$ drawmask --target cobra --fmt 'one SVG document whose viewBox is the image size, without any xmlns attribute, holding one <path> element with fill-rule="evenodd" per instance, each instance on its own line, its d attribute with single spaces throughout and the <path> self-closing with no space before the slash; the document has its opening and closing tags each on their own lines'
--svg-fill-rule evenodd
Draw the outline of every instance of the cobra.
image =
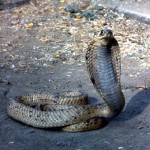
<svg viewBox="0 0 150 150">
<path fill-rule="evenodd" d="M 52 95 L 48 93 L 32 93 L 27 95 L 21 96 L 19 100 L 12 99 L 9 103 L 7 107 L 7 111 L 9 116 L 19 121 L 31 126 L 39 128 L 46 128 L 61 127 L 63 131 L 75 132 L 91 130 L 96 129 L 103 127 L 105 123 L 104 118 L 112 118 L 116 116 L 121 112 L 124 107 L 125 103 L 125 99 L 121 87 L 120 78 L 121 74 L 121 70 L 120 51 L 118 43 L 116 39 L 115 39 L 111 30 L 106 29 L 99 32 L 89 44 L 86 53 L 86 64 L 89 75 L 92 83 L 99 94 L 103 99 L 105 103 L 92 104 L 88 104 L 87 99 L 87 95 L 78 91 L 68 92 L 58 96 Z M 35 106 L 40 106 L 40 109 L 36 109 Z"/>
</svg>

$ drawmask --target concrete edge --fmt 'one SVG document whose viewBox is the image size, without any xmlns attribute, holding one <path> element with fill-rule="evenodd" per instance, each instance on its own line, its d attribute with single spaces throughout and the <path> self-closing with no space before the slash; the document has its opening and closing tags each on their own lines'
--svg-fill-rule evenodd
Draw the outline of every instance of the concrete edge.
<svg viewBox="0 0 150 150">
<path fill-rule="evenodd" d="M 133 18 L 139 21 L 150 25 L 150 18 L 149 18 L 144 15 L 137 13 L 139 12 L 134 12 L 129 10 L 123 9 L 118 7 L 118 9 L 117 7 L 115 11 L 122 13 L 126 16 L 129 17 Z"/>
<path fill-rule="evenodd" d="M 122 13 L 127 17 L 133 18 L 137 20 L 146 24 L 150 25 L 150 17 L 146 17 L 146 16 L 135 11 L 129 10 L 126 8 L 125 9 L 121 7 L 115 5 L 103 4 L 99 2 L 95 2 L 94 1 L 93 6 L 97 7 L 95 6 L 100 6 L 101 7 L 110 9 L 117 12 Z"/>
</svg>

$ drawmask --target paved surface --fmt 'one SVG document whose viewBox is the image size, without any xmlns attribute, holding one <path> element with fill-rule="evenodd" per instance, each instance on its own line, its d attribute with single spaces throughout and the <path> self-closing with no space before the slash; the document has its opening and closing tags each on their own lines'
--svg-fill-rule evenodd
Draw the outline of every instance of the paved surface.
<svg viewBox="0 0 150 150">
<path fill-rule="evenodd" d="M 102 0 L 92 0 L 92 3 L 96 6 L 101 6 L 105 7 L 110 8 L 119 12 L 122 12 L 128 16 L 135 18 L 138 20 L 142 21 L 148 24 L 150 24 L 150 1 L 148 0 L 108 0 L 110 1 Z"/>
<path fill-rule="evenodd" d="M 59 10 L 62 6 L 66 6 L 66 3 L 54 0 L 38 0 L 37 10 L 33 5 L 14 3 L 21 0 L 5 0 L 4 6 L 4 10 L 0 11 L 0 98 L 0 150 L 83 150 L 150 150 L 150 77 L 150 57 L 148 40 L 149 36 L 149 32 L 148 25 L 138 22 L 133 19 L 127 19 L 117 14 L 115 19 L 112 13 L 103 10 L 98 12 L 102 13 L 97 20 L 93 21 L 79 19 L 76 21 L 65 14 L 65 12 Z M 126 101 L 126 106 L 120 115 L 109 121 L 107 126 L 101 129 L 87 132 L 71 133 L 64 132 L 57 129 L 39 129 L 28 126 L 10 118 L 7 113 L 7 104 L 11 98 L 25 94 L 35 92 L 48 92 L 52 94 L 69 90 L 80 90 L 89 94 L 89 103 L 103 102 L 94 88 L 91 82 L 85 66 L 85 56 L 84 46 L 91 32 L 99 29 L 106 19 L 108 25 L 117 27 L 118 33 L 117 39 L 120 40 L 120 48 L 122 48 L 122 73 L 121 82 Z M 69 32 L 72 27 L 79 29 L 77 38 L 78 46 Z M 68 60 L 70 63 L 66 64 Z M 77 50 L 77 55 L 75 55 Z"/>
</svg>

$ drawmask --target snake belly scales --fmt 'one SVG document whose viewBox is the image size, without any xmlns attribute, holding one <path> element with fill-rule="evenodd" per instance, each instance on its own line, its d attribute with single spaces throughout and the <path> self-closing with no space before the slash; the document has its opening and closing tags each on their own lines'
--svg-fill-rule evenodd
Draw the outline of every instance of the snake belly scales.
<svg viewBox="0 0 150 150">
<path fill-rule="evenodd" d="M 19 97 L 21 98 L 16 100 L 14 99 L 10 100 L 7 109 L 8 115 L 17 120 L 28 125 L 39 128 L 47 128 L 60 127 L 62 130 L 72 132 L 86 131 L 89 130 L 98 129 L 104 126 L 105 118 L 112 118 L 116 116 L 121 112 L 124 107 L 125 103 L 125 99 L 121 89 L 120 80 L 121 65 L 120 60 L 120 53 L 119 46 L 117 41 L 114 37 L 112 31 L 108 29 L 104 30 L 101 30 L 95 37 L 89 45 L 86 52 L 86 64 L 89 75 L 92 82 L 97 91 L 106 103 L 100 104 L 87 104 L 87 95 L 83 93 L 77 92 L 67 92 L 57 97 L 53 95 L 46 93 L 33 93 Z M 32 106 L 36 106 L 40 106 L 40 110 Z"/>
</svg>

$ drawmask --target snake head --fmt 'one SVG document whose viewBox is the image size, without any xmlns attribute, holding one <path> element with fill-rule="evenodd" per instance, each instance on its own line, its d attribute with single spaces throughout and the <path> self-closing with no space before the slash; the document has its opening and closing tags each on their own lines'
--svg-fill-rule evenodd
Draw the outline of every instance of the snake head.
<svg viewBox="0 0 150 150">
<path fill-rule="evenodd" d="M 114 37 L 112 31 L 109 29 L 104 29 L 106 30 L 102 30 L 95 35 L 97 36 L 95 36 L 98 41 L 99 41 L 102 46 L 110 45 L 112 41 L 113 38 L 114 40 Z"/>
<path fill-rule="evenodd" d="M 113 34 L 111 30 L 109 29 L 105 29 L 107 30 L 101 30 L 99 33 L 100 36 L 105 37 L 109 37 L 113 36 Z"/>
</svg>

